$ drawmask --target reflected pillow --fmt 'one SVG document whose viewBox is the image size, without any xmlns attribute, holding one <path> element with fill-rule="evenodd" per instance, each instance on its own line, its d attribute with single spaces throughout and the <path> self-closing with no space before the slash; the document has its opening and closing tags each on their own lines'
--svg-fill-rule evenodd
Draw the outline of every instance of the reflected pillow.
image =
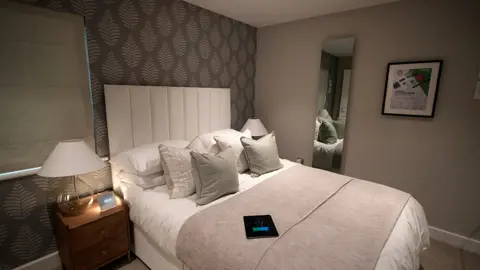
<svg viewBox="0 0 480 270">
<path fill-rule="evenodd" d="M 318 141 L 319 141 L 326 144 L 333 144 L 337 142 L 338 138 L 337 132 L 336 132 L 335 128 L 331 122 L 322 119 L 319 130 Z"/>
<path fill-rule="evenodd" d="M 320 125 L 320 123 L 317 118 L 315 121 L 315 127 L 314 140 L 318 140 Z"/>
<path fill-rule="evenodd" d="M 321 123 L 321 120 L 326 120 L 330 122 L 333 121 L 333 120 L 330 115 L 326 109 L 322 109 L 322 110 L 318 112 L 317 117 L 317 118 Z"/>
<path fill-rule="evenodd" d="M 342 120 L 336 120 L 332 121 L 332 123 L 337 133 L 338 137 L 338 139 L 340 139 L 344 138 L 346 120 L 344 119 Z"/>
</svg>

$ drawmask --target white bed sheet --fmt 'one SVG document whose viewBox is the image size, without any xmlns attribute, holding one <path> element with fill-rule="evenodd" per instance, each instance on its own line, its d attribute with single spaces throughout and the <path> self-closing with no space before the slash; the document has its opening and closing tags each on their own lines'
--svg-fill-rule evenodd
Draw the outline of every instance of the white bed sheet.
<svg viewBox="0 0 480 270">
<path fill-rule="evenodd" d="M 196 206 L 195 201 L 196 195 L 181 199 L 170 200 L 167 186 L 160 186 L 149 190 L 145 190 L 133 184 L 121 183 L 121 188 L 124 198 L 130 204 L 130 220 L 138 227 L 162 250 L 176 257 L 176 242 L 180 229 L 187 219 L 200 210 L 221 202 L 246 190 L 280 172 L 296 164 L 287 160 L 281 160 L 285 168 L 253 179 L 247 174 L 241 174 L 239 178 L 240 192 L 232 195 L 226 196 L 214 202 L 204 206 Z M 429 235 L 428 226 L 423 207 L 412 197 L 407 203 L 392 231 L 390 238 L 388 239 L 376 265 L 376 270 L 393 269 L 419 269 L 419 253 L 429 247 Z"/>
</svg>

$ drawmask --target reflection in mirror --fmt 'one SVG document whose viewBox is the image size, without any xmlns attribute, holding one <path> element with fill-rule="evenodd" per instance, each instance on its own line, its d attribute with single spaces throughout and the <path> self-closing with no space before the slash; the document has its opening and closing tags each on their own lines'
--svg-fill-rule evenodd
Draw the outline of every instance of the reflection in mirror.
<svg viewBox="0 0 480 270">
<path fill-rule="evenodd" d="M 313 167 L 331 171 L 337 173 L 341 173 L 342 163 L 344 132 L 346 124 L 349 92 L 353 58 L 354 44 L 354 37 L 343 38 L 327 39 L 322 46 L 322 50 L 320 76 L 320 81 L 317 104 L 317 115 L 315 123 L 315 131 L 313 161 L 312 163 Z"/>
</svg>

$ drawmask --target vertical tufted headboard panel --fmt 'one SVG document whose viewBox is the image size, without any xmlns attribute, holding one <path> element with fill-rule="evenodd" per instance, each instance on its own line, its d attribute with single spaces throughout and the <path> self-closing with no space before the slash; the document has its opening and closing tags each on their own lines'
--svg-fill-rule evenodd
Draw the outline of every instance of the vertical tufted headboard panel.
<svg viewBox="0 0 480 270">
<path fill-rule="evenodd" d="M 122 152 L 141 145 L 166 140 L 190 140 L 200 134 L 222 129 L 230 128 L 231 124 L 230 103 L 230 89 L 215 88 L 172 87 L 152 86 L 105 85 L 105 97 L 110 155 L 114 156 Z"/>
</svg>

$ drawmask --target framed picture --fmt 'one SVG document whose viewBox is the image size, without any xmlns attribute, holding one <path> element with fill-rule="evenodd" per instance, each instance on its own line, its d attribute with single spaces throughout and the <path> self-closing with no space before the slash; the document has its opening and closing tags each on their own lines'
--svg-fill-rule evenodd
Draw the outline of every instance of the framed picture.
<svg viewBox="0 0 480 270">
<path fill-rule="evenodd" d="M 384 97 L 382 114 L 387 115 L 416 116 L 414 117 L 434 117 L 435 107 L 441 73 L 442 63 L 441 59 L 434 61 L 402 62 L 388 63 L 387 76 Z"/>
</svg>

